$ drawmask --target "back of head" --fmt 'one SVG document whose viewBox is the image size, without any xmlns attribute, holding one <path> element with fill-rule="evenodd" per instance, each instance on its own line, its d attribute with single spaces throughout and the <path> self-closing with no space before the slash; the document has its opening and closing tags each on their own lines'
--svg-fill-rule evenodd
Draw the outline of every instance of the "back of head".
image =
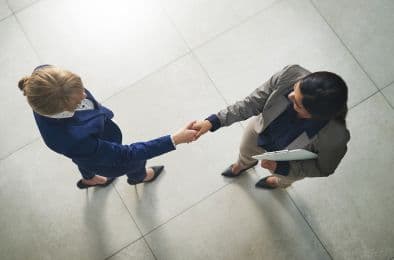
<svg viewBox="0 0 394 260">
<path fill-rule="evenodd" d="M 19 81 L 18 86 L 19 88 L 27 98 L 28 102 L 34 111 L 42 115 L 53 115 L 65 111 L 73 111 L 75 108 L 75 97 L 81 94 L 84 89 L 80 77 L 73 73 L 53 66 L 45 66 L 34 70 L 31 76 L 24 77 Z"/>
<path fill-rule="evenodd" d="M 302 79 L 300 83 L 300 89 L 303 96 L 302 103 L 305 108 L 312 116 L 312 118 L 328 120 L 335 119 L 344 123 L 346 118 L 347 110 L 348 89 L 344 80 L 336 74 L 324 71 L 312 73 Z"/>
</svg>

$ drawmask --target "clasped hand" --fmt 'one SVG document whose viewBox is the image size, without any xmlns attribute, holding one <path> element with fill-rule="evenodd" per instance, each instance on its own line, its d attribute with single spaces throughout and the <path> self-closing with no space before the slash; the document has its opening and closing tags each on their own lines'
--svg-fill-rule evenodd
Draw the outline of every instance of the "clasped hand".
<svg viewBox="0 0 394 260">
<path fill-rule="evenodd" d="M 189 123 L 184 127 L 180 129 L 174 134 L 172 136 L 173 140 L 175 144 L 188 143 L 192 142 L 196 140 L 202 135 L 209 131 L 210 130 L 212 126 L 210 122 L 206 120 L 202 120 L 204 121 L 193 121 Z"/>
</svg>

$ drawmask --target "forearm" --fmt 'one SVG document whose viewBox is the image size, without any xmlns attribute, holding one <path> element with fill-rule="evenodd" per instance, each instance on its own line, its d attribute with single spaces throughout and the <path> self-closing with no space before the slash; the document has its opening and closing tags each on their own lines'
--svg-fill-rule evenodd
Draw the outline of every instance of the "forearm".
<svg viewBox="0 0 394 260">
<path fill-rule="evenodd" d="M 278 83 L 281 76 L 287 69 L 286 67 L 279 72 L 275 74 L 268 80 L 255 90 L 248 96 L 242 100 L 235 103 L 222 110 L 216 114 L 219 119 L 222 126 L 228 126 L 236 122 L 245 120 L 251 117 L 262 113 L 264 107 L 268 98 L 272 93 L 278 86 Z"/>
<path fill-rule="evenodd" d="M 90 138 L 80 142 L 78 146 L 73 149 L 74 153 L 70 156 L 73 160 L 81 162 L 93 162 L 99 166 L 113 166 L 125 164 L 131 161 L 144 161 L 171 151 L 175 149 L 171 139 L 170 134 L 166 136 L 161 137 L 145 142 L 138 142 L 127 145 L 123 145 L 115 142 L 110 142 L 100 139 Z"/>
</svg>

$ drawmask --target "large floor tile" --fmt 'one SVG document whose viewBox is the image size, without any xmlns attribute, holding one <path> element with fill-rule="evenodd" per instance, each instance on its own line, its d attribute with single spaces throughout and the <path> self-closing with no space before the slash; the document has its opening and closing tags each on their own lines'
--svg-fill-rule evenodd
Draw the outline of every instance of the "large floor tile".
<svg viewBox="0 0 394 260">
<path fill-rule="evenodd" d="M 111 95 L 187 52 L 188 48 L 176 31 L 160 7 L 152 4 L 150 0 L 145 1 L 131 0 L 133 1 L 121 0 L 110 1 L 102 0 L 97 1 L 91 0 L 82 1 L 74 0 L 69 1 L 63 0 L 54 1 L 42 0 L 17 14 L 24 29 L 43 62 L 60 66 L 80 74 L 85 85 L 89 88 L 95 88 L 97 97 L 101 100 Z"/>
<path fill-rule="evenodd" d="M 387 98 L 393 108 L 394 106 L 394 83 L 382 90 L 383 95 Z"/>
<path fill-rule="evenodd" d="M 181 215 L 146 236 L 147 241 L 158 259 L 279 259 L 330 259 L 325 251 L 295 207 L 286 193 L 280 190 L 273 191 L 256 190 L 253 184 L 260 178 L 251 170 L 252 174 L 243 176 Z"/>
<path fill-rule="evenodd" d="M 6 0 L 0 0 L 0 21 L 6 17 L 12 14 L 12 12 L 8 5 Z"/>
<path fill-rule="evenodd" d="M 348 151 L 335 174 L 328 178 L 312 179 L 302 181 L 296 184 L 289 192 L 304 213 L 312 227 L 331 253 L 334 259 L 391 259 L 394 255 L 393 243 L 394 239 L 394 223 L 392 219 L 394 212 L 394 184 L 391 180 L 394 166 L 393 158 L 394 154 L 393 142 L 394 138 L 394 119 L 392 110 L 379 92 L 351 110 L 349 114 L 348 124 L 352 136 L 349 144 Z"/>
<path fill-rule="evenodd" d="M 0 22 L 0 68 L 0 85 L 2 92 L 0 99 L 0 119 L 2 126 L 0 129 L 0 158 L 4 158 L 7 155 L 35 139 L 38 135 L 38 130 L 36 129 L 32 112 L 22 92 L 18 88 L 18 82 L 24 75 L 29 75 L 36 64 L 38 63 L 38 59 L 20 28 L 14 17 L 10 17 Z"/>
<path fill-rule="evenodd" d="M 220 130 L 214 134 L 208 133 L 195 143 L 179 145 L 175 151 L 149 161 L 147 165 L 163 164 L 167 167 L 164 174 L 155 182 L 137 186 L 137 192 L 122 179 L 115 185 L 120 192 L 123 199 L 132 213 L 143 233 L 148 232 L 184 210 L 227 183 L 219 174 L 225 167 L 236 159 L 242 128 L 236 124 L 229 128 Z M 115 119 L 122 128 L 124 136 L 124 143 L 140 141 L 145 141 L 174 132 L 194 119 L 202 119 L 223 107 L 224 103 L 200 67 L 191 56 L 186 56 L 167 68 L 153 75 L 113 97 L 106 104 L 115 112 Z"/>
<path fill-rule="evenodd" d="M 140 239 L 113 256 L 107 259 L 110 260 L 128 260 L 132 259 L 141 260 L 156 260 L 146 243 L 143 239 Z"/>
<path fill-rule="evenodd" d="M 394 45 L 392 44 L 394 40 L 394 30 L 393 26 L 394 22 L 394 1 L 390 0 L 371 1 L 367 0 L 337 0 L 331 1 L 317 0 L 313 0 L 319 10 L 328 22 L 339 36 L 349 48 L 363 67 L 380 88 L 385 87 L 394 80 Z"/>
<path fill-rule="evenodd" d="M 364 73 L 353 58 L 309 2 L 301 0 L 280 1 L 242 25 L 210 42 L 195 51 L 202 64 L 225 97 L 229 102 L 233 102 L 244 97 L 264 82 L 273 74 L 289 64 L 299 64 L 312 71 L 321 70 L 327 70 L 335 72 L 341 75 L 349 85 L 350 93 L 350 106 L 355 104 L 377 91 L 377 89 Z"/>
<path fill-rule="evenodd" d="M 102 189 L 78 190 L 75 184 L 79 177 L 76 167 L 67 159 L 48 150 L 41 141 L 37 141 L 0 162 L 0 207 L 2 211 L 0 215 L 0 259 L 104 259 L 140 237 L 140 233 L 113 186 Z"/>
<path fill-rule="evenodd" d="M 220 33 L 236 25 L 248 17 L 267 7 L 276 0 L 192 0 L 156 0 L 161 3 L 168 14 L 174 22 L 176 26 L 182 34 L 189 46 L 193 48 L 210 39 Z"/>
</svg>

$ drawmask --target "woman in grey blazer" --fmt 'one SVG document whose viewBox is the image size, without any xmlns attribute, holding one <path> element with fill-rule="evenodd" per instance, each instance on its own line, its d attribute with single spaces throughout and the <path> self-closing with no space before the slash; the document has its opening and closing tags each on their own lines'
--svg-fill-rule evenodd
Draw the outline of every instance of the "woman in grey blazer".
<svg viewBox="0 0 394 260">
<path fill-rule="evenodd" d="M 285 188 L 295 181 L 308 177 L 326 177 L 334 172 L 347 150 L 347 144 L 350 139 L 350 134 L 346 127 L 347 100 L 348 92 L 346 84 L 341 77 L 333 73 L 324 71 L 312 73 L 298 65 L 289 65 L 274 75 L 266 82 L 243 100 L 239 101 L 202 121 L 198 121 L 193 125 L 194 129 L 199 131 L 198 137 L 209 131 L 213 132 L 222 127 L 256 116 L 251 120 L 246 128 L 241 142 L 238 160 L 227 168 L 221 175 L 228 177 L 236 177 L 258 163 L 252 156 L 267 151 L 273 151 L 287 149 L 305 149 L 318 154 L 317 159 L 279 162 L 263 160 L 261 166 L 269 170 L 273 174 L 256 182 L 256 187 L 268 189 Z"/>
</svg>

